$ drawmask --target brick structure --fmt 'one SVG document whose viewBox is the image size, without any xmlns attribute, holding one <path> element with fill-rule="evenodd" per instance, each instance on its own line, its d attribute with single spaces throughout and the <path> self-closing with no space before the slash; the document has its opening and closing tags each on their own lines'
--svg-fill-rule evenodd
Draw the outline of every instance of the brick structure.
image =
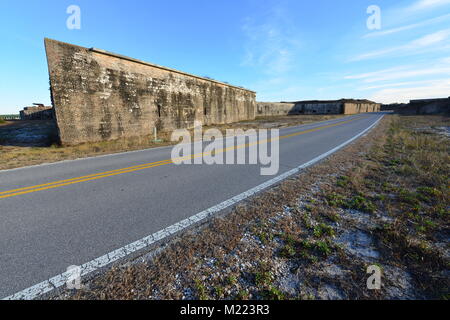
<svg viewBox="0 0 450 320">
<path fill-rule="evenodd" d="M 32 106 L 26 107 L 21 111 L 20 112 L 20 119 L 23 120 L 50 120 L 54 119 L 54 115 L 53 108 L 50 106 L 45 106 L 42 104 L 35 104 L 35 106 Z"/>
<path fill-rule="evenodd" d="M 50 78 L 52 101 L 55 111 L 60 140 L 64 144 L 74 144 L 92 141 L 108 140 L 124 137 L 147 135 L 152 133 L 155 127 L 161 130 L 172 130 L 178 128 L 191 128 L 196 120 L 209 124 L 220 124 L 255 119 L 255 92 L 210 79 L 197 76 L 97 49 L 89 49 L 45 38 L 45 44 Z"/>
</svg>

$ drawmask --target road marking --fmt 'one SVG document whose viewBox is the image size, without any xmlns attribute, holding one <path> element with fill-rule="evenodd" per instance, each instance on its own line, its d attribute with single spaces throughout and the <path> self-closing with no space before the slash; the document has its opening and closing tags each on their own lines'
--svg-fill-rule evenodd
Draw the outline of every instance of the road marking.
<svg viewBox="0 0 450 320">
<path fill-rule="evenodd" d="M 129 173 L 163 165 L 172 164 L 172 158 L 160 161 L 133 166 L 84 176 L 63 180 L 56 181 L 38 185 L 26 187 L 0 192 L 0 199 L 8 198 L 12 197 L 61 187 L 105 178 L 127 173 Z M 328 125 L 297 132 L 279 137 L 279 140 L 288 138 L 316 131 L 323 129 L 337 126 L 351 122 L 365 117 L 352 118 L 352 119 Z M 253 143 L 248 143 L 216 150 L 216 153 L 221 153 L 236 149 L 247 147 L 267 142 L 274 141 L 270 138 L 268 139 L 260 140 Z M 183 160 L 192 159 L 210 154 L 213 151 L 205 153 L 200 153 L 183 157 L 176 158 L 175 160 Z"/>
<path fill-rule="evenodd" d="M 374 123 L 355 136 L 336 147 L 321 155 L 295 168 L 265 182 L 253 188 L 210 208 L 200 212 L 190 217 L 159 231 L 134 242 L 81 265 L 81 277 L 85 276 L 90 273 L 104 267 L 137 251 L 147 247 L 167 237 L 185 229 L 192 225 L 241 201 L 265 189 L 278 183 L 283 180 L 316 163 L 344 147 L 365 134 L 371 129 L 378 124 L 384 115 L 381 115 Z M 31 300 L 62 286 L 67 282 L 71 274 L 70 272 L 65 272 L 51 278 L 7 297 L 2 300 Z"/>
</svg>

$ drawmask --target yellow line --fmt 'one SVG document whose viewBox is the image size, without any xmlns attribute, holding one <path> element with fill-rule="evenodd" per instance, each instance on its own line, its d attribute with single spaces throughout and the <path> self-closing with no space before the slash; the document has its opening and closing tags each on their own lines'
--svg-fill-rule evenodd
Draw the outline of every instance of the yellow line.
<svg viewBox="0 0 450 320">
<path fill-rule="evenodd" d="M 103 178 L 121 174 L 123 173 L 127 173 L 145 169 L 148 168 L 164 165 L 168 163 L 161 163 L 159 164 L 151 165 L 144 167 L 132 169 L 115 173 L 108 174 L 96 177 L 87 178 L 85 179 L 68 182 L 63 183 L 45 187 L 29 190 L 15 193 L 2 196 L 0 196 L 0 199 L 30 193 L 45 190 L 56 188 L 81 182 L 90 181 Z"/>
<path fill-rule="evenodd" d="M 164 165 L 172 163 L 172 158 L 160 161 L 144 164 L 118 169 L 94 174 L 68 179 L 27 187 L 21 188 L 0 192 L 0 199 L 26 194 L 39 191 L 51 189 L 74 184 L 89 181 L 100 179 L 126 173 L 128 173 L 150 168 Z M 354 121 L 365 117 L 359 117 L 357 118 L 353 118 L 349 120 L 307 130 L 279 137 L 280 140 L 316 131 L 327 128 L 333 127 Z M 235 149 L 242 148 L 275 140 L 271 138 L 263 140 L 230 147 L 217 150 L 216 153 L 221 153 Z M 212 153 L 208 152 L 206 153 L 201 153 L 177 158 L 174 160 L 185 160 L 192 159 Z"/>
<path fill-rule="evenodd" d="M 65 180 L 56 181 L 44 184 L 33 186 L 16 189 L 2 192 L 0 192 L 0 195 L 3 194 L 19 191 L 24 190 L 41 187 L 50 185 L 54 184 L 58 184 L 64 182 L 72 181 L 85 178 L 101 175 L 114 172 L 140 167 L 145 166 L 150 164 L 143 164 L 139 165 L 130 167 L 113 170 L 90 175 L 73 178 Z M 153 164 L 170 161 L 171 160 L 161 160 L 163 161 L 154 162 Z"/>
</svg>

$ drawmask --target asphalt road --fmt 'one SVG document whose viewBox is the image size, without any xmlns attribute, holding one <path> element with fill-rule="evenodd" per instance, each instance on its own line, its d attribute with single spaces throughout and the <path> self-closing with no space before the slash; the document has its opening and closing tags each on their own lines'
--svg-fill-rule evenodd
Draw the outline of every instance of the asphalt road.
<svg viewBox="0 0 450 320">
<path fill-rule="evenodd" d="M 0 171 L 0 297 L 8 296 L 63 272 L 71 265 L 79 265 L 163 229 L 273 178 L 260 175 L 260 165 L 175 165 L 164 160 L 170 159 L 172 146 L 56 163 L 4 171 Z M 340 119 L 288 128 L 280 130 L 280 174 L 309 161 L 354 137 L 377 121 L 383 113 L 373 113 L 347 117 Z M 144 164 L 150 164 L 141 167 L 129 168 Z"/>
</svg>

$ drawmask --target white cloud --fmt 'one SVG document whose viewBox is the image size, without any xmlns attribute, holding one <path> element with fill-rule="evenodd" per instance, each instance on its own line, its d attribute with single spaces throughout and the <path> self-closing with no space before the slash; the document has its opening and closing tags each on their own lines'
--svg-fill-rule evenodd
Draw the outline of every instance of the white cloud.
<svg viewBox="0 0 450 320">
<path fill-rule="evenodd" d="M 393 28 L 381 31 L 377 31 L 369 33 L 363 36 L 363 38 L 367 38 L 374 37 L 383 36 L 396 33 L 403 31 L 414 29 L 420 27 L 426 26 L 432 24 L 438 23 L 446 20 L 450 18 L 450 14 L 446 14 L 446 15 L 441 16 L 423 21 L 417 23 L 399 27 L 395 28 Z"/>
<path fill-rule="evenodd" d="M 450 0 L 419 0 L 409 7 L 406 9 L 409 11 L 416 11 L 428 9 L 444 5 L 450 4 Z"/>
<path fill-rule="evenodd" d="M 359 80 L 363 83 L 373 83 L 382 82 L 401 79 L 410 79 L 416 77 L 422 76 L 445 75 L 450 75 L 450 65 L 443 61 L 450 58 L 446 58 L 440 61 L 444 62 L 428 66 L 404 66 L 372 72 L 360 74 L 352 75 L 345 76 L 344 79 L 349 80 Z"/>
<path fill-rule="evenodd" d="M 450 57 L 444 57 L 431 62 L 413 65 L 407 65 L 386 69 L 363 73 L 344 76 L 347 81 L 355 87 L 359 87 L 356 91 L 367 91 L 372 93 L 368 98 L 372 100 L 384 103 L 401 102 L 406 102 L 411 99 L 430 98 L 446 97 L 450 95 Z"/>
<path fill-rule="evenodd" d="M 350 59 L 350 61 L 358 61 L 377 58 L 389 55 L 398 53 L 403 54 L 410 54 L 420 50 L 426 49 L 430 49 L 431 46 L 437 45 L 442 43 L 449 39 L 450 35 L 450 29 L 445 29 L 424 36 L 408 43 L 404 45 L 388 48 L 359 55 Z"/>
<path fill-rule="evenodd" d="M 435 83 L 425 86 L 412 87 L 404 88 L 394 88 L 384 89 L 376 92 L 369 97 L 369 99 L 382 103 L 407 102 L 413 99 L 436 98 L 448 97 L 450 92 L 450 80 L 446 80 L 439 83 Z"/>
<path fill-rule="evenodd" d="M 292 69 L 295 62 L 295 55 L 300 46 L 296 32 L 286 16 L 286 12 L 282 8 L 278 7 L 273 9 L 269 17 L 262 22 L 258 19 L 254 19 L 248 18 L 242 29 L 248 39 L 244 47 L 246 52 L 241 65 L 257 67 L 273 77 L 288 72 Z"/>
<path fill-rule="evenodd" d="M 441 75 L 450 75 L 450 67 L 433 67 L 435 68 L 430 68 L 418 69 L 400 72 L 387 73 L 378 77 L 368 78 L 363 81 L 367 83 L 372 83 L 391 80 L 403 79 L 405 78 L 410 79 L 414 77 L 424 76 Z"/>
<path fill-rule="evenodd" d="M 374 78 L 374 77 L 395 72 L 396 72 L 410 68 L 410 66 L 400 66 L 398 67 L 392 68 L 371 72 L 359 74 L 345 76 L 344 79 L 361 79 Z"/>
<path fill-rule="evenodd" d="M 409 86 L 421 84 L 438 84 L 438 85 L 448 80 L 448 78 L 445 78 L 441 79 L 424 80 L 420 81 L 411 81 L 392 83 L 384 84 L 380 85 L 376 85 L 358 88 L 358 91 L 365 91 L 384 88 L 392 88 L 396 87 Z"/>
<path fill-rule="evenodd" d="M 450 29 L 445 29 L 447 30 L 442 30 L 425 36 L 416 40 L 412 41 L 407 47 L 410 49 L 415 49 L 424 47 L 439 43 L 447 39 L 450 35 Z"/>
</svg>

